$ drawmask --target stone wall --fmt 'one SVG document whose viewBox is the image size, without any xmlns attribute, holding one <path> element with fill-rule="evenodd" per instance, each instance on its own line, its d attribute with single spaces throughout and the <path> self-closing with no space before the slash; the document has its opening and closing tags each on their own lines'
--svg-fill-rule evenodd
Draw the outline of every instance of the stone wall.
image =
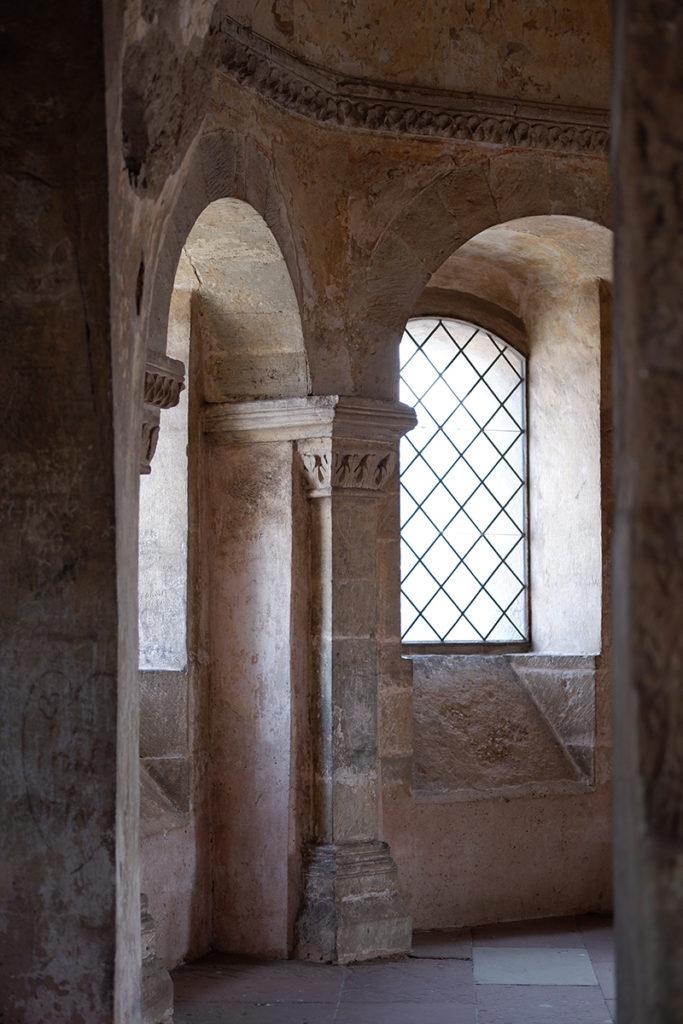
<svg viewBox="0 0 683 1024">
<path fill-rule="evenodd" d="M 3 122 L 2 225 L 3 308 L 1 313 L 3 402 L 0 437 L 2 486 L 2 668 L 0 730 L 2 864 L 0 890 L 0 1002 L 7 1021 L 102 1022 L 135 1018 L 139 999 L 140 926 L 137 867 L 136 709 L 131 676 L 121 672 L 117 570 L 120 525 L 115 514 L 115 461 L 107 240 L 107 152 L 101 11 L 91 4 L 38 4 L 3 13 L 2 118 Z"/>
<path fill-rule="evenodd" d="M 683 1018 L 683 975 L 679 967 L 683 945 L 683 817 L 680 810 L 683 779 L 682 689 L 683 639 L 680 612 L 683 596 L 681 529 L 683 427 L 682 376 L 683 273 L 680 259 L 683 212 L 680 183 L 683 134 L 680 54 L 683 43 L 683 11 L 678 3 L 651 4 L 629 0 L 618 7 L 615 59 L 615 211 L 617 218 L 615 273 L 615 417 L 616 518 L 614 554 L 614 631 L 615 635 L 614 716 L 616 756 L 615 853 L 619 1016 L 624 1023 L 677 1021 Z"/>
<path fill-rule="evenodd" d="M 557 21 L 544 10 L 523 22 L 518 3 L 472 4 L 456 15 L 444 4 L 388 21 L 378 13 L 359 26 L 359 10 L 310 7 L 304 17 L 285 1 L 252 17 L 238 3 L 135 1 L 103 5 L 103 24 L 80 4 L 40 11 L 42 37 L 35 34 L 36 11 L 6 18 L 12 54 L 5 93 L 11 172 L 4 180 L 10 244 L 7 466 L 6 544 L 11 583 L 5 620 L 11 633 L 4 778 L 10 788 L 9 861 L 23 864 L 9 913 L 37 923 L 28 977 L 13 945 L 8 998 L 26 999 L 25 978 L 69 980 L 59 1012 L 71 1020 L 88 992 L 91 1019 L 136 1020 L 141 937 L 138 900 L 137 597 L 138 459 L 145 360 L 149 349 L 165 352 L 172 288 L 181 251 L 197 218 L 214 200 L 238 200 L 264 218 L 282 255 L 278 281 L 292 280 L 283 311 L 301 317 L 291 394 L 394 401 L 399 334 L 435 271 L 459 246 L 492 225 L 538 215 L 566 215 L 606 225 L 610 218 L 606 99 L 607 4 L 566 3 Z M 562 910 L 608 904 L 607 666 L 596 668 L 596 792 L 580 793 L 441 806 L 411 800 L 413 715 L 410 667 L 396 656 L 397 603 L 390 597 L 353 626 L 365 642 L 362 669 L 376 693 L 363 695 L 378 735 L 362 734 L 374 804 L 358 808 L 367 855 L 387 881 L 395 870 L 381 838 L 389 838 L 406 892 L 423 925 L 519 915 L 515 888 L 526 893 L 525 914 L 558 912 L 557 872 L 571 881 L 560 895 Z M 212 734 L 232 736 L 223 679 L 234 650 L 222 632 L 226 610 L 240 617 L 229 577 L 219 606 L 210 607 L 212 536 L 228 543 L 229 527 L 207 500 L 209 469 L 201 406 L 204 400 L 283 395 L 283 379 L 263 390 L 271 357 L 266 346 L 235 388 L 237 349 L 225 356 L 216 340 L 215 308 L 206 298 L 204 323 L 221 393 L 190 393 L 188 755 L 191 820 L 148 771 L 143 775 L 148 865 L 168 869 L 164 934 L 179 913 L 186 954 L 211 944 L 207 810 L 211 761 L 210 693 L 227 712 Z M 290 943 L 301 848 L 310 835 L 313 729 L 306 715 L 306 686 L 292 685 L 278 728 L 301 730 L 273 784 L 284 801 L 285 776 L 302 804 L 288 808 L 287 865 L 278 864 L 280 931 Z M 300 575 L 289 574 L 288 658 L 264 642 L 264 657 L 281 656 L 276 673 L 261 681 L 246 657 L 247 690 L 310 677 L 310 664 L 294 639 L 306 632 L 309 595 Z M 378 587 L 388 594 L 396 585 L 396 509 L 390 498 L 373 506 L 371 541 L 378 544 Z M 289 486 L 286 521 L 309 578 L 308 519 L 301 480 L 278 464 L 276 493 Z M 479 860 L 462 861 L 456 843 L 429 847 L 437 831 L 451 838 L 474 837 Z M 25 1020 L 54 1010 L 53 997 L 33 987 Z M 353 691 L 339 671 L 332 688 L 341 709 Z M 214 773 L 214 790 L 235 785 L 225 754 L 221 774 Z M 657 858 L 676 837 L 658 824 Z M 341 759 L 354 753 L 352 729 L 336 749 Z M 513 859 L 500 855 L 500 834 L 512 837 Z M 342 650 L 343 614 L 332 625 Z M 509 310 L 502 317 L 519 326 L 524 317 Z M 543 849 L 543 870 L 528 854 Z M 237 305 L 239 273 L 229 285 Z M 225 831 L 226 863 L 235 855 Z M 416 60 L 418 43 L 431 59 Z"/>
</svg>

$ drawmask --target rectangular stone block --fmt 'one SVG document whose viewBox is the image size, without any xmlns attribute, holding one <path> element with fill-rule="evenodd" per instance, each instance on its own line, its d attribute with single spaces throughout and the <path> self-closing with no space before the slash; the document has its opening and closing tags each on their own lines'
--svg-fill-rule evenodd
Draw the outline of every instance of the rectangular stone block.
<svg viewBox="0 0 683 1024">
<path fill-rule="evenodd" d="M 186 671 L 139 671 L 140 693 L 140 756 L 154 758 L 186 754 L 188 742 L 188 675 Z"/>
<path fill-rule="evenodd" d="M 384 687 L 379 694 L 378 721 L 378 747 L 380 756 L 391 755 L 408 755 L 412 752 L 413 738 L 413 709 L 412 692 L 399 688 L 389 689 Z"/>
</svg>

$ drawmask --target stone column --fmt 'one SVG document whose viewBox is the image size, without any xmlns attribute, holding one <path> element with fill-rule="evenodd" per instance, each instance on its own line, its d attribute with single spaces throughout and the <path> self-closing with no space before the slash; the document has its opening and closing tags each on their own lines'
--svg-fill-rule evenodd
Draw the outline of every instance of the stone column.
<svg viewBox="0 0 683 1024">
<path fill-rule="evenodd" d="M 334 402 L 326 435 L 300 441 L 297 446 L 312 506 L 311 661 L 314 734 L 314 837 L 306 852 L 303 902 L 297 925 L 297 952 L 302 957 L 342 963 L 408 951 L 411 943 L 411 919 L 398 892 L 397 873 L 386 843 L 380 842 L 377 744 L 378 620 L 377 572 L 378 554 L 377 499 L 396 467 L 398 438 L 415 424 L 414 410 L 398 404 L 341 397 Z"/>
</svg>

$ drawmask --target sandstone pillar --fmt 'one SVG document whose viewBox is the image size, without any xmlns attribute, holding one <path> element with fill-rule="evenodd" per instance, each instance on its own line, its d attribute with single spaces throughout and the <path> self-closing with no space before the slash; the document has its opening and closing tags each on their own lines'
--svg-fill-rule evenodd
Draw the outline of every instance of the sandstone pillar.
<svg viewBox="0 0 683 1024">
<path fill-rule="evenodd" d="M 675 0 L 626 0 L 616 5 L 614 145 L 613 159 L 616 193 L 615 338 L 616 516 L 613 561 L 615 809 L 615 860 L 619 1024 L 668 1024 L 683 1020 L 683 635 L 681 624 L 683 593 L 683 264 L 680 253 L 683 234 L 683 79 L 680 72 L 683 47 L 683 7 Z"/>
<path fill-rule="evenodd" d="M 296 807 L 296 794 L 307 790 L 306 779 L 294 777 L 301 761 L 295 707 L 306 685 L 303 673 L 292 668 L 298 657 L 289 647 L 288 619 L 306 558 L 288 542 L 299 513 L 287 466 L 302 480 L 309 498 L 310 578 L 309 681 L 314 777 L 312 837 L 304 852 L 304 891 L 295 931 L 296 951 L 302 957 L 342 962 L 404 952 L 411 946 L 411 922 L 397 888 L 396 868 L 379 834 L 377 746 L 377 569 L 378 553 L 377 498 L 395 470 L 399 437 L 415 424 L 414 410 L 399 404 L 331 395 L 210 406 L 205 413 L 204 430 L 212 439 L 212 521 L 220 527 L 213 541 L 212 629 L 213 633 L 212 759 L 214 780 L 214 834 L 216 921 L 242 920 L 262 947 L 275 932 L 264 922 L 271 910 L 278 922 L 278 954 L 285 955 L 287 908 L 298 899 L 298 872 L 286 867 L 287 850 L 300 858 L 303 807 Z M 259 900 L 249 898 L 249 884 L 233 866 L 245 861 L 245 848 L 260 860 Z M 255 588 L 273 613 L 268 622 L 254 622 Z M 238 837 L 234 825 L 236 804 L 253 806 Z M 256 715 L 261 722 L 251 741 L 245 732 Z M 231 651 L 239 637 L 239 672 Z M 215 936 L 223 944 L 232 940 L 226 931 Z M 244 768 L 248 749 L 255 767 Z"/>
<path fill-rule="evenodd" d="M 401 405 L 340 397 L 335 401 L 325 435 L 302 440 L 297 444 L 311 500 L 312 579 L 311 662 L 314 739 L 314 840 L 306 851 L 303 904 L 297 924 L 297 951 L 303 957 L 343 962 L 404 952 L 410 948 L 412 923 L 397 889 L 397 873 L 387 845 L 379 840 L 377 741 L 377 570 L 378 550 L 377 499 L 396 467 L 398 438 L 415 424 L 414 411 Z"/>
</svg>

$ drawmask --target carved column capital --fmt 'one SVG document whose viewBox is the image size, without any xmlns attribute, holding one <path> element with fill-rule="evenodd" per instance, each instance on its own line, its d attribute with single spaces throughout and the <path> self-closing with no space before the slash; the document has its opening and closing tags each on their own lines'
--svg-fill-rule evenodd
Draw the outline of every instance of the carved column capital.
<svg viewBox="0 0 683 1024">
<path fill-rule="evenodd" d="M 331 494 L 333 490 L 342 489 L 357 492 L 379 493 L 391 476 L 396 466 L 396 453 L 385 447 L 368 447 L 361 444 L 349 445 L 325 438 L 317 445 L 312 444 L 311 440 L 298 442 L 297 447 L 310 497 L 318 497 Z"/>
<path fill-rule="evenodd" d="M 184 386 L 185 367 L 183 363 L 164 354 L 150 351 L 146 356 L 140 455 L 140 474 L 147 474 L 151 473 L 151 463 L 156 450 L 160 426 L 160 411 L 177 405 Z"/>
</svg>

